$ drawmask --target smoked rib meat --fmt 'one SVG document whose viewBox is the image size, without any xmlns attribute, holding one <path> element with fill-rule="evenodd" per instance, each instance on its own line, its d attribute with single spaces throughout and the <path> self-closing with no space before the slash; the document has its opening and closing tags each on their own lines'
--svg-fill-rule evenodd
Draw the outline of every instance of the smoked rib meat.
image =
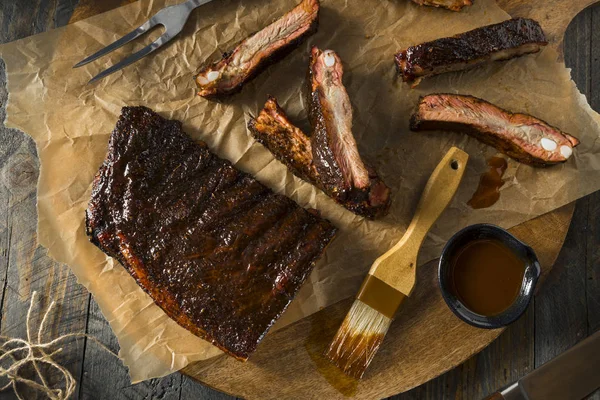
<svg viewBox="0 0 600 400">
<path fill-rule="evenodd" d="M 306 38 L 316 32 L 318 25 L 318 18 L 320 7 L 319 0 L 302 0 L 296 7 L 268 26 L 256 33 L 246 38 L 231 51 L 224 54 L 221 60 L 202 67 L 195 78 L 198 89 L 198 95 L 208 98 L 218 97 L 236 92 L 248 81 L 259 73 L 270 64 L 278 60 L 292 50 Z"/>
<path fill-rule="evenodd" d="M 87 233 L 94 244 L 107 254 L 119 260 L 137 282 L 170 317 L 194 334 L 211 342 L 229 354 L 241 360 L 247 359 L 273 324 L 286 308 L 335 234 L 336 229 L 313 210 L 305 210 L 287 197 L 275 194 L 248 174 L 239 171 L 228 162 L 215 156 L 204 143 L 194 141 L 182 131 L 181 122 L 166 120 L 146 107 L 125 107 L 111 136 L 107 156 L 93 182 L 92 196 L 86 214 Z"/>
<path fill-rule="evenodd" d="M 522 18 L 515 18 L 498 23 L 482 27 L 450 37 L 442 38 L 410 47 L 396 54 L 395 60 L 398 73 L 405 82 L 413 82 L 417 84 L 423 77 L 472 68 L 488 62 L 506 60 L 528 54 L 537 52 L 548 43 L 540 24 L 532 19 Z"/>
<path fill-rule="evenodd" d="M 493 147 L 516 160 L 523 163 L 535 166 L 542 167 L 564 162 L 571 156 L 575 147 L 579 144 L 579 140 L 571 135 L 566 133 L 531 115 L 511 112 L 500 108 L 484 100 L 468 95 L 446 94 L 432 94 L 420 98 L 416 112 L 411 116 L 410 125 L 411 129 L 415 131 L 446 130 L 464 132 L 484 143 Z"/>
<path fill-rule="evenodd" d="M 256 139 L 266 147 L 297 176 L 315 185 L 339 204 L 358 215 L 373 219 L 382 217 L 388 212 L 391 202 L 390 190 L 374 169 L 364 162 L 360 154 L 352 131 L 353 113 L 349 97 L 342 82 L 343 66 L 339 56 L 332 50 L 322 51 L 314 46 L 311 51 L 308 79 L 307 101 L 309 118 L 312 126 L 312 132 L 307 135 L 291 123 L 285 113 L 272 96 L 268 99 L 263 109 L 256 118 L 250 118 L 248 125 L 250 131 Z"/>
</svg>

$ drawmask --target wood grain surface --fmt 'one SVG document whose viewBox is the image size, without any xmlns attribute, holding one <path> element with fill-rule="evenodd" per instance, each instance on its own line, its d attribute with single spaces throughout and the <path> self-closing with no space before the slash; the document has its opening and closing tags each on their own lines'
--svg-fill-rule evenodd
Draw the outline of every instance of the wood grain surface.
<svg viewBox="0 0 600 400">
<path fill-rule="evenodd" d="M 578 201 L 569 233 L 555 267 L 526 314 L 483 351 L 447 373 L 394 399 L 471 399 L 482 398 L 544 363 L 600 327 L 600 192 Z M 0 126 L 0 313 L 0 334 L 22 336 L 24 332 L 24 318 L 32 290 L 36 290 L 42 294 L 42 306 L 47 306 L 50 297 L 60 302 L 52 333 L 86 332 L 97 337 L 114 351 L 118 350 L 116 339 L 92 298 L 77 282 L 66 266 L 53 262 L 37 244 L 35 233 L 36 222 L 35 189 L 39 166 L 33 141 L 23 134 Z M 231 397 L 207 388 L 179 373 L 131 386 L 126 371 L 121 363 L 86 340 L 79 340 L 64 348 L 60 359 L 78 379 L 79 385 L 75 398 L 96 399 L 231 399 Z M 0 43 L 11 41 L 90 16 L 132 0 L 0 0 Z M 595 110 L 600 110 L 600 5 L 580 13 L 570 27 L 565 40 L 565 61 L 573 70 L 573 77 Z M 517 234 L 542 250 L 544 264 L 551 266 L 573 211 L 572 205 L 517 228 Z M 289 328 L 291 332 L 301 336 L 306 354 L 318 352 L 319 340 L 327 332 L 331 336 L 350 303 L 343 302 L 331 308 L 332 318 L 320 313 Z M 566 1 L 548 0 L 548 12 L 535 15 L 545 26 L 553 20 L 552 32 L 562 32 L 577 13 L 576 8 L 592 2 L 581 0 Z M 294 390 L 295 377 L 288 374 L 283 382 L 252 380 L 247 385 L 255 393 L 282 385 L 289 386 L 290 397 L 302 398 L 313 393 Z M 500 4 L 514 15 L 533 15 L 537 2 L 516 0 L 501 0 Z M 218 377 L 224 357 L 190 368 L 188 372 L 201 371 Z M 284 341 L 281 345 L 282 363 L 286 367 L 297 362 L 293 355 L 297 350 Z M 0 60 L 0 120 L 4 119 L 4 107 L 7 98 L 3 65 Z M 266 365 L 261 367 L 266 377 L 281 375 L 280 371 Z M 316 356 L 311 362 L 326 369 Z M 223 379 L 230 379 L 235 371 L 229 370 Z M 342 390 L 350 393 L 352 384 L 346 384 Z M 278 345 L 276 334 L 267 339 Z M 15 397 L 5 392 L 0 397 L 10 399 Z M 211 384 L 221 386 L 223 382 L 214 379 Z M 559 43 L 563 35 L 551 35 Z"/>
</svg>

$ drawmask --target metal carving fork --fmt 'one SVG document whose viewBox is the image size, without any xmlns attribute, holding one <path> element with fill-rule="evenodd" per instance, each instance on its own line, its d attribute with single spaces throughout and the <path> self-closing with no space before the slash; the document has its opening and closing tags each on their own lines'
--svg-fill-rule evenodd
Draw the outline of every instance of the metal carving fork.
<svg viewBox="0 0 600 400">
<path fill-rule="evenodd" d="M 150 54 L 176 37 L 183 29 L 192 11 L 198 7 L 213 0 L 188 0 L 183 3 L 165 8 L 156 13 L 152 18 L 133 31 L 78 63 L 72 68 L 77 68 L 87 64 L 111 52 L 136 39 L 158 25 L 164 26 L 165 32 L 155 41 L 141 50 L 133 54 L 95 76 L 87 83 L 92 83 L 109 75 L 129 65 Z"/>
</svg>

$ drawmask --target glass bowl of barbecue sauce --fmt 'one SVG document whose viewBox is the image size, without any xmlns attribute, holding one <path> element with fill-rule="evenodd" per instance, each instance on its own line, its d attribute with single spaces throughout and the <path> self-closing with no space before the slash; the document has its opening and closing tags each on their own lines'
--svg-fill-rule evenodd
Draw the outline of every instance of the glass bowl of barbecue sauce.
<svg viewBox="0 0 600 400">
<path fill-rule="evenodd" d="M 477 224 L 465 228 L 454 235 L 446 244 L 439 262 L 438 279 L 443 297 L 450 308 L 460 319 L 476 327 L 490 329 L 506 326 L 518 319 L 524 312 L 529 304 L 541 271 L 538 259 L 532 248 L 519 240 L 502 228 L 487 224 Z"/>
</svg>

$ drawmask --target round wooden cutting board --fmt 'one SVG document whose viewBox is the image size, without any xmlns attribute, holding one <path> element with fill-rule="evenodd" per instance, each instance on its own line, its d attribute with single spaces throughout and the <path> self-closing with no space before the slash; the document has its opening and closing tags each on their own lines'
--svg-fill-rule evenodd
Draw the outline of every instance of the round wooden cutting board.
<svg viewBox="0 0 600 400">
<path fill-rule="evenodd" d="M 435 261 L 418 268 L 417 289 L 401 314 L 391 327 L 381 348 L 361 382 L 347 377 L 325 359 L 323 354 L 354 299 L 342 301 L 292 325 L 268 335 L 247 363 L 241 363 L 230 357 L 222 356 L 190 365 L 182 372 L 209 386 L 232 395 L 249 399 L 315 398 L 326 399 L 350 397 L 363 399 L 387 397 L 409 390 L 426 382 L 457 366 L 490 344 L 503 330 L 484 330 L 471 327 L 457 319 L 447 307 L 438 290 L 436 276 L 437 270 Z M 498 0 L 498 4 L 511 15 L 532 18 L 540 22 L 550 42 L 562 54 L 563 36 L 571 20 L 582 10 L 598 0 L 547 0 L 543 1 L 523 0 Z M 574 203 L 509 230 L 534 248 L 543 266 L 543 278 L 549 273 L 560 251 L 570 224 L 574 209 Z"/>
<path fill-rule="evenodd" d="M 485 330 L 472 327 L 460 321 L 447 307 L 437 287 L 437 262 L 433 261 L 417 269 L 417 287 L 399 317 L 392 325 L 381 348 L 360 382 L 347 377 L 322 356 L 351 305 L 353 299 L 345 300 L 267 336 L 247 363 L 242 363 L 224 355 L 189 365 L 182 372 L 217 390 L 246 399 L 270 399 L 303 398 L 330 399 L 349 397 L 362 399 L 383 398 L 409 390 L 426 382 L 457 366 L 490 344 L 504 329 Z M 542 263 L 542 279 L 550 272 L 563 244 L 575 207 L 573 203 L 513 228 L 509 231 L 533 247 Z"/>
<path fill-rule="evenodd" d="M 345 397 L 364 398 L 380 398 L 395 395 L 420 385 L 457 366 L 492 342 L 503 330 L 478 330 L 461 322 L 446 306 L 437 287 L 436 274 L 436 261 L 419 267 L 417 288 L 397 321 L 392 325 L 383 345 L 361 382 L 348 378 L 324 358 L 323 354 L 354 299 L 340 302 L 294 324 L 267 336 L 247 363 L 241 363 L 227 356 L 220 356 L 188 366 L 183 372 L 206 385 L 232 395 L 249 399 L 278 399 L 294 397 L 328 399 Z M 562 55 L 562 41 L 566 28 L 575 15 L 598 0 L 498 0 L 498 4 L 513 16 L 529 17 L 540 21 L 551 43 Z M 574 203 L 522 224 L 509 231 L 532 246 L 540 258 L 544 277 L 550 272 L 564 241 L 575 207 Z M 70 22 L 77 21 L 135 0 L 81 0 Z"/>
</svg>

